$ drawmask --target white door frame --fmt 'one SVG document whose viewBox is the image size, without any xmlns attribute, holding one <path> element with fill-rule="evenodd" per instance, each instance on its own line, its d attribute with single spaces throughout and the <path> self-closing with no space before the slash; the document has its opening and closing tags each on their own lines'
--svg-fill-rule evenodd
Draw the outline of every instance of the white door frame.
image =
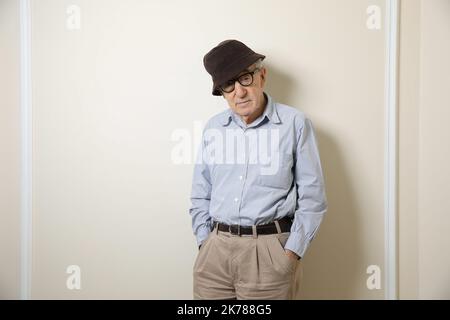
<svg viewBox="0 0 450 320">
<path fill-rule="evenodd" d="M 384 220 L 385 224 L 385 299 L 398 299 L 398 260 L 397 211 L 398 195 L 397 191 L 398 181 L 398 170 L 397 166 L 398 152 L 398 132 L 397 128 L 398 106 L 397 100 L 398 92 L 397 85 L 398 63 L 398 35 L 399 13 L 399 0 L 386 0 L 385 27 L 385 46 L 386 50 L 385 57 L 385 164 L 384 168 L 385 176 L 385 185 L 384 189 L 385 193 L 384 205 L 385 216 Z"/>
<path fill-rule="evenodd" d="M 21 138 L 21 161 L 20 202 L 20 234 L 20 260 L 20 299 L 31 299 L 31 277 L 32 255 L 32 154 L 32 136 L 31 73 L 31 15 L 30 0 L 20 0 L 20 69 L 20 104 Z"/>
</svg>

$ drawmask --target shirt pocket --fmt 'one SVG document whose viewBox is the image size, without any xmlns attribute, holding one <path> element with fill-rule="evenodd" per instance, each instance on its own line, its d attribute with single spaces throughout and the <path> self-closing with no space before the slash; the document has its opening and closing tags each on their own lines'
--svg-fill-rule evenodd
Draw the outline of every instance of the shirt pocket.
<svg viewBox="0 0 450 320">
<path fill-rule="evenodd" d="M 272 160 L 269 164 L 260 166 L 256 181 L 258 185 L 270 188 L 283 189 L 287 190 L 291 187 L 293 179 L 293 159 L 292 155 L 288 154 L 280 154 L 278 159 L 278 163 Z"/>
</svg>

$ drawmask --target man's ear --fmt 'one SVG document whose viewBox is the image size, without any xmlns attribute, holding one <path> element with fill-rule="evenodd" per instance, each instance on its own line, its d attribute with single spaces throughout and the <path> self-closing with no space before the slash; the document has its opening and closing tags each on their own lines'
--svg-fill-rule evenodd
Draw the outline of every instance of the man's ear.
<svg viewBox="0 0 450 320">
<path fill-rule="evenodd" d="M 261 74 L 262 85 L 264 85 L 267 78 L 267 69 L 264 67 L 263 67 L 260 72 Z"/>
</svg>

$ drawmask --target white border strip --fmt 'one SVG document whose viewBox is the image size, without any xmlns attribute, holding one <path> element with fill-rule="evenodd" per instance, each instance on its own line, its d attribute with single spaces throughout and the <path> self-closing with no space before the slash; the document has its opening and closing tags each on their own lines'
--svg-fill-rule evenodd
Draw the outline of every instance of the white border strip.
<svg viewBox="0 0 450 320">
<path fill-rule="evenodd" d="M 397 283 L 397 72 L 398 30 L 399 5 L 398 0 L 386 0 L 386 15 L 385 19 L 386 37 L 386 53 L 385 76 L 385 103 L 386 125 L 385 144 L 386 148 L 385 157 L 385 299 L 391 300 L 398 298 Z"/>
<path fill-rule="evenodd" d="M 20 289 L 20 299 L 31 299 L 31 273 L 32 251 L 32 150 L 32 118 L 31 95 L 31 53 L 30 55 L 31 33 L 30 0 L 20 0 L 20 101 L 21 123 L 21 243 L 20 248 L 21 252 Z"/>
</svg>

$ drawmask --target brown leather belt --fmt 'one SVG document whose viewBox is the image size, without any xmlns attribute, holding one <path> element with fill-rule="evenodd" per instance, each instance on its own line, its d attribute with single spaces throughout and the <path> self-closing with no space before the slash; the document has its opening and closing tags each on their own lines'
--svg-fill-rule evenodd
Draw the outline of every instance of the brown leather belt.
<svg viewBox="0 0 450 320">
<path fill-rule="evenodd" d="M 240 236 L 243 235 L 253 235 L 253 230 L 252 226 L 229 225 L 215 221 L 214 226 L 218 225 L 218 230 L 231 233 L 231 234 Z M 274 234 L 278 233 L 275 222 L 270 223 L 262 225 L 256 225 L 256 234 Z M 285 217 L 278 220 L 279 225 L 282 232 L 289 232 L 292 224 L 292 219 L 289 217 Z"/>
</svg>

